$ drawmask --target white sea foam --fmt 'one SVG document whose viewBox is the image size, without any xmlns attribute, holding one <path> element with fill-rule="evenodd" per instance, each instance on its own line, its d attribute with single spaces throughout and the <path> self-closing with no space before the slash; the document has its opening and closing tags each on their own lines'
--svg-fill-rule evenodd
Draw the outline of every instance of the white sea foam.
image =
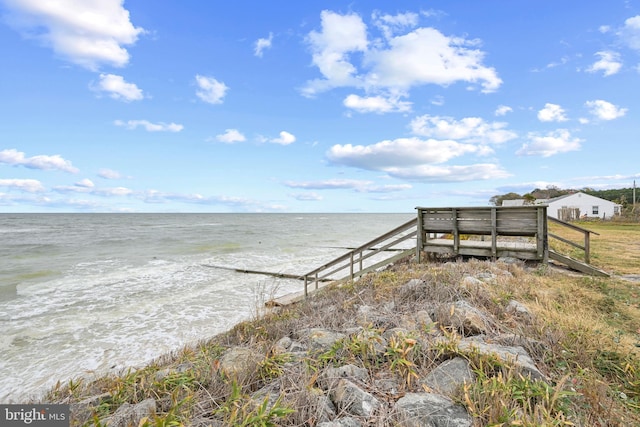
<svg viewBox="0 0 640 427">
<path fill-rule="evenodd" d="M 0 230 L 10 230 L 19 220 L 18 234 L 5 236 L 0 245 L 0 262 L 12 273 L 2 281 L 17 291 L 0 294 L 0 379 L 0 403 L 15 403 L 40 394 L 57 383 L 80 376 L 92 376 L 129 367 L 138 367 L 165 353 L 224 331 L 255 313 L 260 292 L 282 294 L 302 289 L 299 281 L 244 274 L 210 267 L 219 266 L 297 274 L 306 272 L 344 252 L 331 246 L 356 246 L 404 222 L 409 215 L 214 215 L 48 215 L 0 216 Z M 32 274 L 39 271 L 56 271 L 54 276 Z M 21 229 L 31 229 L 30 233 L 20 233 Z"/>
</svg>

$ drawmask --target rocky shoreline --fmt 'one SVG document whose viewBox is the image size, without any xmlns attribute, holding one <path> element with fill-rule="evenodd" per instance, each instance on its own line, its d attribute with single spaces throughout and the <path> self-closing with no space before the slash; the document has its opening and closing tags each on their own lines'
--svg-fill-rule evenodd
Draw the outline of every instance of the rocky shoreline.
<svg viewBox="0 0 640 427">
<path fill-rule="evenodd" d="M 524 423 L 504 425 L 541 425 L 554 420 L 560 425 L 580 425 L 578 413 L 573 413 L 575 389 L 567 386 L 569 379 L 547 362 L 559 348 L 556 335 L 524 302 L 513 297 L 512 288 L 519 287 L 521 295 L 535 295 L 536 282 L 530 280 L 541 267 L 530 268 L 513 258 L 492 262 L 459 262 L 425 265 L 404 262 L 365 277 L 356 283 L 325 290 L 295 306 L 279 308 L 252 322 L 246 322 L 203 344 L 168 357 L 142 370 L 125 374 L 119 379 L 100 379 L 73 389 L 56 389 L 49 397 L 72 405 L 73 425 L 137 426 L 148 425 L 229 426 L 295 425 L 333 427 L 384 426 L 473 426 L 500 419 Z M 517 393 L 506 401 L 508 393 Z"/>
</svg>

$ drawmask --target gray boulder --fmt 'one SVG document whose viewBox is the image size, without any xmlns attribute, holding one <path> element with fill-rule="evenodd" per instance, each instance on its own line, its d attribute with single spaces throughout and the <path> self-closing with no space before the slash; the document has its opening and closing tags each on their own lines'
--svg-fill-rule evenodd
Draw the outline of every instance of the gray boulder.
<svg viewBox="0 0 640 427">
<path fill-rule="evenodd" d="M 230 377 L 235 377 L 240 382 L 242 382 L 256 372 L 259 363 L 264 359 L 263 355 L 248 347 L 233 347 L 225 352 L 220 359 L 219 369 L 221 373 Z"/>
<path fill-rule="evenodd" d="M 478 309 L 472 306 L 467 302 L 463 300 L 459 300 L 451 304 L 441 304 L 436 310 L 436 317 L 438 322 L 444 327 L 454 328 L 462 334 L 466 336 L 473 335 L 486 334 L 489 330 L 489 323 L 485 314 Z"/>
<path fill-rule="evenodd" d="M 442 363 L 430 372 L 424 379 L 420 381 L 420 384 L 425 385 L 430 389 L 442 394 L 450 395 L 466 383 L 470 383 L 474 381 L 475 377 L 467 360 L 461 357 L 456 357 Z"/>
<path fill-rule="evenodd" d="M 340 379 L 335 388 L 329 390 L 330 397 L 338 409 L 338 411 L 342 411 L 348 414 L 367 418 L 372 416 L 382 405 L 378 399 L 358 386 L 348 379 Z"/>
<path fill-rule="evenodd" d="M 407 427 L 471 427 L 473 424 L 473 420 L 464 407 L 457 405 L 449 399 L 441 395 L 430 393 L 408 393 L 396 402 L 395 407 L 400 425 Z"/>
<path fill-rule="evenodd" d="M 534 361 L 523 347 L 519 346 L 506 346 L 498 344 L 490 344 L 478 339 L 464 339 L 459 342 L 458 347 L 462 351 L 477 351 L 483 355 L 493 355 L 505 362 L 510 364 L 519 370 L 524 376 L 528 376 L 534 380 L 541 380 L 546 381 L 546 377 L 536 366 Z"/>
<path fill-rule="evenodd" d="M 358 366 L 350 364 L 335 368 L 327 368 L 318 376 L 318 383 L 323 389 L 328 390 L 336 387 L 339 380 L 344 379 L 352 379 L 361 382 L 366 382 L 369 377 L 369 373 L 367 369 L 359 367 Z"/>
<path fill-rule="evenodd" d="M 328 350 L 337 342 L 345 338 L 345 334 L 321 328 L 312 328 L 306 330 L 300 331 L 298 335 L 304 341 L 308 342 L 310 350 L 319 351 L 324 351 Z"/>
<path fill-rule="evenodd" d="M 151 399 L 146 399 L 139 403 L 134 405 L 129 403 L 122 404 L 105 424 L 109 427 L 121 427 L 138 426 L 143 418 L 155 416 L 156 406 L 156 400 L 149 398 Z"/>
<path fill-rule="evenodd" d="M 333 421 L 317 423 L 317 427 L 362 427 L 362 423 L 356 419 L 351 417 L 346 417 Z"/>
</svg>

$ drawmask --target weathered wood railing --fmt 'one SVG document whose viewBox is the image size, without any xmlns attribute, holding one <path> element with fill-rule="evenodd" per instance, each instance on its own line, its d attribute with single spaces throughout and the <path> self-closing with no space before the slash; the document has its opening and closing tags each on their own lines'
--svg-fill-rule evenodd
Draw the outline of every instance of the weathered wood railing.
<svg viewBox="0 0 640 427">
<path fill-rule="evenodd" d="M 546 205 L 507 207 L 500 206 L 486 207 L 430 208 L 418 207 L 417 259 L 420 263 L 420 253 L 443 253 L 453 255 L 485 256 L 494 258 L 502 256 L 514 256 L 519 258 L 540 260 L 546 262 L 548 258 Z M 533 243 L 510 241 L 504 242 L 499 240 L 500 236 L 533 238 Z M 484 241 L 483 237 L 476 239 L 462 239 L 462 235 L 471 236 L 490 236 L 490 242 Z M 451 235 L 453 239 L 441 239 L 442 235 Z"/>
<path fill-rule="evenodd" d="M 590 234 L 600 235 L 599 233 L 586 229 L 564 221 L 551 217 L 547 218 L 550 222 L 583 234 L 583 238 L 582 243 L 578 243 L 571 240 L 550 232 L 548 234 L 550 238 L 556 239 L 564 243 L 579 249 L 583 251 L 584 255 L 584 262 L 588 264 L 590 263 Z"/>
<path fill-rule="evenodd" d="M 409 248 L 398 251 L 395 255 L 368 266 L 364 268 L 364 261 L 374 256 L 389 250 L 406 241 L 416 236 L 417 232 L 416 227 L 417 219 L 415 218 L 366 243 L 303 275 L 304 279 L 304 297 L 306 298 L 309 292 L 308 288 L 310 284 L 314 284 L 317 290 L 320 282 L 324 281 L 337 274 L 348 269 L 348 273 L 345 277 L 335 280 L 352 280 L 376 269 L 411 255 L 414 253 L 415 249 L 413 245 Z"/>
</svg>

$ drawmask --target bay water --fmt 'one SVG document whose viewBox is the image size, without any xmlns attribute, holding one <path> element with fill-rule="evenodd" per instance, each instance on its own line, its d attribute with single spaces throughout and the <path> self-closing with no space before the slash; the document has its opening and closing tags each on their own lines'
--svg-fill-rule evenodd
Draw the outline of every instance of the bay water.
<svg viewBox="0 0 640 427">
<path fill-rule="evenodd" d="M 0 214 L 0 403 L 20 403 L 40 396 L 59 381 L 63 383 L 79 377 L 91 377 L 141 366 L 164 354 L 227 330 L 237 323 L 255 316 L 266 299 L 303 289 L 301 281 L 246 274 L 218 267 L 235 268 L 293 274 L 303 274 L 346 252 L 345 248 L 359 246 L 411 219 L 414 213 L 396 214 L 88 214 Z"/>
</svg>

